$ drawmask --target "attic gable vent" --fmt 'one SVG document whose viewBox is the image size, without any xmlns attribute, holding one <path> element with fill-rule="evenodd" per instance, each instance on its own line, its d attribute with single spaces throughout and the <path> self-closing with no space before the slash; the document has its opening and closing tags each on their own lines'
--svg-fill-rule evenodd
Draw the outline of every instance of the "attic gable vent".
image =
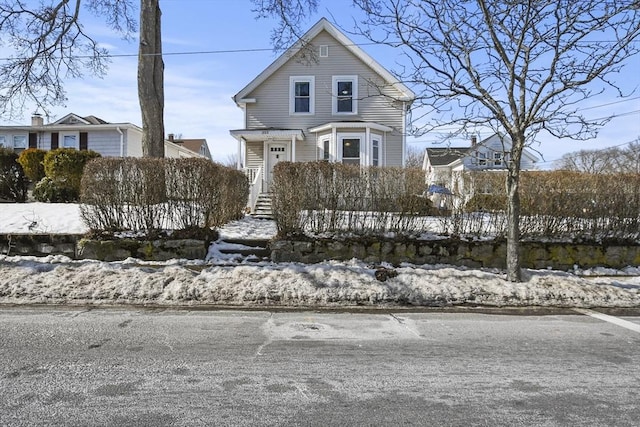
<svg viewBox="0 0 640 427">
<path fill-rule="evenodd" d="M 328 57 L 329 53 L 329 46 L 327 45 L 320 45 L 319 50 L 319 56 L 322 57 Z"/>
</svg>

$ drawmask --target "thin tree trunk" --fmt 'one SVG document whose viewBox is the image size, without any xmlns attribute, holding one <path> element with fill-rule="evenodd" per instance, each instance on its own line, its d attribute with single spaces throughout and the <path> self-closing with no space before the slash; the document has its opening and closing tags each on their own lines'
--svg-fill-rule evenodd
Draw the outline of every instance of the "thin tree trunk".
<svg viewBox="0 0 640 427">
<path fill-rule="evenodd" d="M 520 199 L 519 195 L 520 165 L 524 140 L 524 135 L 520 142 L 513 137 L 513 142 L 506 181 L 507 201 L 507 252 L 506 256 L 507 272 L 507 280 L 513 282 L 522 282 L 520 252 Z"/>
<path fill-rule="evenodd" d="M 138 67 L 138 93 L 141 110 L 143 134 L 142 139 L 142 151 L 144 157 L 164 157 L 164 124 L 163 120 L 164 102 L 164 66 L 162 56 L 161 25 L 161 12 L 158 0 L 141 0 L 140 31 L 140 37 Z"/>
</svg>

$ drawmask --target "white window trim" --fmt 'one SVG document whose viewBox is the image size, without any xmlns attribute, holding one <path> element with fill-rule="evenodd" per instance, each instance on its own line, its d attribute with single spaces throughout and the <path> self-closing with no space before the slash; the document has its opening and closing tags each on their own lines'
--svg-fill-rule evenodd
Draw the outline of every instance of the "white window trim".
<svg viewBox="0 0 640 427">
<path fill-rule="evenodd" d="M 320 138 L 319 139 L 319 154 L 320 152 L 319 160 L 326 160 L 330 162 L 336 157 L 333 152 L 332 140 L 329 134 Z M 325 150 L 325 142 L 326 144 L 329 151 Z"/>
<path fill-rule="evenodd" d="M 504 157 L 502 152 L 494 152 L 493 165 L 496 166 L 503 166 L 504 162 Z"/>
<path fill-rule="evenodd" d="M 290 76 L 289 95 L 289 111 L 290 115 L 311 115 L 315 114 L 315 76 Z M 309 100 L 309 112 L 295 112 L 295 84 L 298 82 L 308 82 L 309 84 L 310 99 Z"/>
<path fill-rule="evenodd" d="M 371 138 L 370 144 L 371 148 L 371 157 L 369 162 L 371 166 L 374 166 L 374 141 L 377 141 L 378 145 L 378 163 L 378 167 L 384 166 L 383 153 L 383 139 L 381 135 L 371 133 Z"/>
<path fill-rule="evenodd" d="M 59 147 L 62 148 L 74 148 L 79 151 L 79 143 L 80 145 L 79 136 L 79 132 L 60 132 L 59 135 Z M 67 147 L 64 143 L 66 135 L 67 136 L 74 136 L 76 141 L 75 146 L 71 147 Z"/>
<path fill-rule="evenodd" d="M 364 165 L 366 152 L 365 154 L 366 135 L 363 133 L 347 133 L 337 132 L 337 146 L 338 152 L 337 161 L 342 163 L 344 159 L 343 152 L 343 143 L 344 139 L 356 139 L 356 138 L 360 140 L 359 155 L 359 165 Z"/>
<path fill-rule="evenodd" d="M 0 147 L 8 148 L 7 141 L 7 137 L 4 135 L 0 135 Z"/>
<path fill-rule="evenodd" d="M 345 75 L 343 76 L 332 76 L 332 115 L 354 115 L 358 114 L 358 75 Z M 346 81 L 352 81 L 352 112 L 337 112 L 338 100 L 338 95 L 337 90 L 338 82 L 343 82 Z"/>
<path fill-rule="evenodd" d="M 19 134 L 17 135 L 12 135 L 11 142 L 12 146 L 8 148 L 12 148 L 15 149 L 17 148 L 21 149 L 25 149 L 29 148 L 29 138 L 28 134 Z M 25 146 L 21 147 L 16 146 L 16 138 L 24 138 L 24 145 Z"/>
<path fill-rule="evenodd" d="M 319 57 L 328 57 L 329 55 L 329 46 L 327 45 L 320 45 L 319 48 Z"/>
</svg>

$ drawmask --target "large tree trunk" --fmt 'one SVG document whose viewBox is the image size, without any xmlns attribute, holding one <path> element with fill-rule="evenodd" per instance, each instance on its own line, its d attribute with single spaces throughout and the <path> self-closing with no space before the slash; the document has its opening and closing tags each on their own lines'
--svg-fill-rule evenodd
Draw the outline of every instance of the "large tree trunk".
<svg viewBox="0 0 640 427">
<path fill-rule="evenodd" d="M 507 202 L 507 252 L 506 256 L 507 272 L 507 280 L 514 282 L 521 282 L 522 278 L 521 271 L 520 248 L 520 200 L 519 193 L 520 171 L 520 165 L 524 143 L 524 135 L 519 138 L 512 137 L 512 143 L 511 158 L 508 165 L 508 172 L 506 180 Z"/>
<path fill-rule="evenodd" d="M 158 0 L 141 0 L 140 31 L 140 37 L 138 67 L 138 93 L 141 110 L 143 134 L 142 139 L 142 151 L 144 157 L 164 157 L 164 124 L 163 120 L 164 100 L 164 66 L 162 56 L 161 25 L 161 12 Z"/>
</svg>

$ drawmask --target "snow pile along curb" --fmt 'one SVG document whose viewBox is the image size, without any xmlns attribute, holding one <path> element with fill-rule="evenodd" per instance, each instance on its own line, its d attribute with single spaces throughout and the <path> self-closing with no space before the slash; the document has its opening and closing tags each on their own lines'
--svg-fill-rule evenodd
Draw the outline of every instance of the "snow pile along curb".
<svg viewBox="0 0 640 427">
<path fill-rule="evenodd" d="M 445 266 L 406 266 L 396 269 L 397 275 L 383 282 L 376 280 L 374 267 L 357 261 L 307 265 L 292 263 L 282 264 L 264 263 L 255 265 L 214 266 L 183 261 L 172 261 L 152 265 L 130 260 L 122 262 L 76 261 L 60 256 L 33 258 L 0 256 L 0 304 L 145 304 L 175 306 L 214 305 L 237 306 L 330 307 L 367 306 L 377 307 L 400 306 L 450 306 L 454 305 L 572 307 L 640 307 L 640 278 L 636 267 L 629 269 L 624 276 L 589 277 L 553 271 L 526 270 L 524 283 L 508 283 L 500 272 L 475 270 Z"/>
</svg>

